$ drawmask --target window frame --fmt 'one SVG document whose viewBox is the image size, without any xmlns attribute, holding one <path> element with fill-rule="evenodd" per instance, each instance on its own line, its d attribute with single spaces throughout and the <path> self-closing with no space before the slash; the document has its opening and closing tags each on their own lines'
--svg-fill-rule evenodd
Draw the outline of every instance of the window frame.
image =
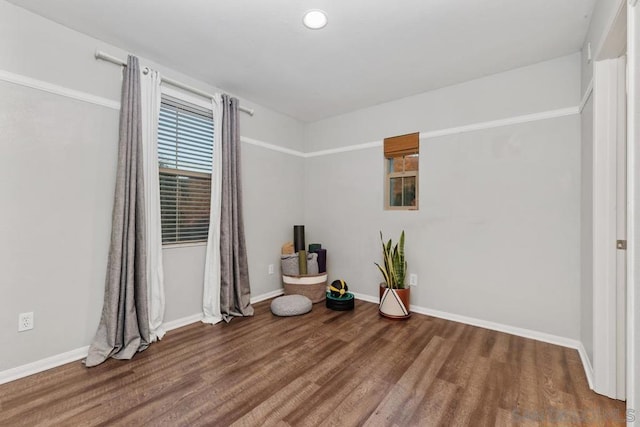
<svg viewBox="0 0 640 427">
<path fill-rule="evenodd" d="M 419 210 L 419 169 L 414 171 L 392 172 L 390 171 L 393 158 L 389 158 L 385 157 L 385 201 L 385 210 L 397 210 L 401 211 L 410 210 Z M 395 178 L 405 178 L 408 177 L 415 177 L 415 198 L 416 202 L 415 205 L 405 206 L 393 206 L 390 204 L 391 180 Z M 419 162 L 419 153 L 415 153 L 418 155 L 418 164 Z"/>
<path fill-rule="evenodd" d="M 216 132 L 215 125 L 215 118 L 216 110 L 212 100 L 184 91 L 163 85 L 160 90 L 161 96 L 161 101 L 165 95 L 207 110 L 211 111 L 212 121 L 214 123 L 213 136 L 213 153 L 215 153 Z M 160 168 L 159 156 L 155 159 L 158 163 L 158 175 L 165 174 L 170 174 L 176 176 L 192 176 L 196 178 L 210 178 L 212 188 L 214 184 L 213 180 L 215 176 L 212 165 L 212 173 L 196 172 L 187 170 L 171 168 Z M 163 249 L 170 249 L 183 247 L 206 246 L 208 240 L 208 239 L 177 242 L 162 243 Z M 211 195 L 209 201 L 211 204 Z M 158 120 L 158 128 L 159 126 L 159 118 Z"/>
<path fill-rule="evenodd" d="M 419 133 L 418 135 L 418 146 L 415 152 L 398 155 L 389 156 L 385 155 L 383 150 L 384 170 L 385 174 L 384 179 L 384 210 L 395 211 L 415 211 L 419 210 L 419 182 L 420 160 L 420 148 Z M 391 180 L 397 178 L 406 178 L 409 177 L 415 177 L 415 205 L 396 206 L 392 206 L 390 202 L 391 192 Z M 404 171 L 405 163 L 404 158 L 413 155 L 417 156 L 417 167 L 415 171 Z M 392 172 L 393 164 L 393 160 L 397 158 L 403 158 L 403 172 Z M 410 135 L 409 133 L 405 135 L 399 135 L 399 137 Z"/>
</svg>

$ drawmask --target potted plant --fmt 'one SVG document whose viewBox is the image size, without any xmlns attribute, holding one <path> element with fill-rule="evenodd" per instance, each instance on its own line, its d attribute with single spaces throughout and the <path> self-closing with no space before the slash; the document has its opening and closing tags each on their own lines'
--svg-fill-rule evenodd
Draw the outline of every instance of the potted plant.
<svg viewBox="0 0 640 427">
<path fill-rule="evenodd" d="M 385 281 L 380 284 L 379 292 L 380 296 L 379 313 L 383 316 L 396 319 L 405 319 L 409 317 L 410 289 L 405 287 L 405 280 L 407 268 L 407 263 L 405 259 L 404 246 L 405 234 L 403 230 L 398 243 L 394 246 L 391 239 L 385 244 L 381 231 L 380 236 L 383 252 L 383 266 L 377 263 L 374 264 L 379 268 Z"/>
</svg>

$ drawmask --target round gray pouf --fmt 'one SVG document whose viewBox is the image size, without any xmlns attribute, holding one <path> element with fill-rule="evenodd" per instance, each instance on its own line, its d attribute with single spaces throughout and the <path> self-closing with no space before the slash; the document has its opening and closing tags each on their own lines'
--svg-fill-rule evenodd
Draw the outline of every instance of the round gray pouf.
<svg viewBox="0 0 640 427">
<path fill-rule="evenodd" d="M 308 313 L 312 308 L 312 302 L 308 297 L 301 295 L 286 295 L 274 299 L 271 304 L 271 310 L 274 315 L 279 316 L 294 316 Z"/>
</svg>

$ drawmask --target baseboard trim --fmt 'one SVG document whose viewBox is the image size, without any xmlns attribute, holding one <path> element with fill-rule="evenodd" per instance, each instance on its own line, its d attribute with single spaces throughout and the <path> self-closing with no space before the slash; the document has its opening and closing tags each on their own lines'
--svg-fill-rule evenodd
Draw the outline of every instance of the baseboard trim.
<svg viewBox="0 0 640 427">
<path fill-rule="evenodd" d="M 374 297 L 369 295 L 353 292 L 351 292 L 354 296 L 356 299 L 361 300 L 367 302 L 375 303 L 379 303 L 379 297 Z M 413 308 L 413 307 L 414 306 L 410 307 Z"/>
<path fill-rule="evenodd" d="M 574 349 L 578 351 L 583 365 L 589 386 L 593 391 L 593 369 L 582 342 L 578 340 L 568 338 L 533 330 L 522 328 L 470 317 L 422 307 L 411 305 L 410 310 L 415 313 L 422 314 L 430 316 L 488 329 L 552 344 Z M 366 302 L 379 303 L 379 298 L 364 294 L 357 293 L 353 293 L 355 298 Z"/>
<path fill-rule="evenodd" d="M 203 318 L 203 313 L 199 313 L 192 315 L 188 316 L 168 322 L 162 324 L 165 331 L 170 332 L 168 331 L 174 330 L 187 325 L 201 321 Z"/>
<path fill-rule="evenodd" d="M 83 347 L 49 357 L 33 362 L 3 371 L 0 371 L 0 384 L 6 383 L 39 373 L 62 365 L 83 359 L 88 355 L 89 345 Z M 203 318 L 202 313 L 198 313 L 193 315 L 167 322 L 162 325 L 163 329 L 167 332 L 199 321 Z"/>
<path fill-rule="evenodd" d="M 48 370 L 59 366 L 85 358 L 88 353 L 89 346 L 85 346 L 80 348 L 56 355 L 30 363 L 0 372 L 0 384 L 6 383 Z"/>
<path fill-rule="evenodd" d="M 276 290 L 265 293 L 251 298 L 250 300 L 251 304 L 253 304 L 273 298 L 281 295 L 284 294 L 284 289 L 281 288 Z"/>
<path fill-rule="evenodd" d="M 498 323 L 412 305 L 410 309 L 413 312 L 506 333 L 566 347 L 576 349 L 580 356 L 589 386 L 593 390 L 593 369 L 584 347 L 580 341 L 528 329 L 515 327 Z M 88 353 L 89 346 L 83 347 L 0 372 L 0 385 L 16 380 L 85 358 Z M 164 323 L 163 327 L 167 332 L 202 320 L 202 313 L 196 314 Z M 267 300 L 281 295 L 285 292 L 282 288 L 250 298 L 252 304 Z M 378 304 L 379 298 L 364 294 L 353 293 L 355 298 L 359 300 Z"/>
<path fill-rule="evenodd" d="M 583 344 L 580 341 L 579 345 L 578 352 L 580 356 L 589 386 L 591 390 L 594 390 L 594 373 L 592 365 L 585 348 Z"/>
<path fill-rule="evenodd" d="M 83 359 L 87 356 L 88 352 L 89 346 L 83 347 L 49 357 L 30 363 L 13 368 L 8 369 L 0 372 L 0 385 L 45 371 L 62 365 Z M 201 321 L 204 318 L 202 312 L 164 323 L 161 327 L 167 332 Z M 269 299 L 284 294 L 284 289 L 278 289 L 251 298 L 251 303 L 255 303 Z"/>
</svg>

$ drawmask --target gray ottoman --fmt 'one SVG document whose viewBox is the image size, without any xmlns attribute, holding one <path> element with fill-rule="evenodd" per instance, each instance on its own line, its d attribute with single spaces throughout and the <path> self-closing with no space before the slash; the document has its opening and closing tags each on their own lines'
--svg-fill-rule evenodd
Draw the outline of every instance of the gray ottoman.
<svg viewBox="0 0 640 427">
<path fill-rule="evenodd" d="M 312 308 L 312 302 L 308 297 L 301 295 L 286 295 L 274 299 L 271 304 L 271 310 L 274 315 L 279 316 L 294 316 L 308 313 Z"/>
</svg>

